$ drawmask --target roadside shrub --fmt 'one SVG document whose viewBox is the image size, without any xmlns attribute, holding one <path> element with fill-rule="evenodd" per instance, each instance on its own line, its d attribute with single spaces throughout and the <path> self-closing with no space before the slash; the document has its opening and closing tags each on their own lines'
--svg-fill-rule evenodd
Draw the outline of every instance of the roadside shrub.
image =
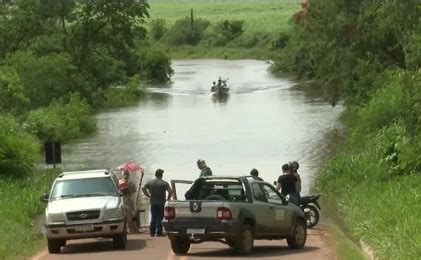
<svg viewBox="0 0 421 260">
<path fill-rule="evenodd" d="M 152 37 L 155 40 L 160 40 L 167 30 L 166 25 L 166 20 L 164 19 L 154 19 L 151 21 L 150 28 L 150 33 Z"/>
<path fill-rule="evenodd" d="M 225 20 L 219 22 L 215 24 L 212 31 L 207 37 L 209 43 L 213 46 L 224 46 L 229 42 L 239 37 L 244 31 L 243 24 L 244 26 L 244 21 L 238 20 L 228 21 L 230 20 Z"/>
<path fill-rule="evenodd" d="M 194 20 L 192 25 L 190 16 L 176 21 L 169 29 L 166 33 L 164 37 L 170 44 L 175 46 L 186 45 L 197 45 L 203 38 L 204 34 L 210 23 L 209 21 L 199 18 Z"/>
<path fill-rule="evenodd" d="M 26 132 L 18 123 L 16 119 L 8 115 L 0 114 L 0 175 L 18 175 L 30 172 L 31 168 L 38 158 L 39 154 L 39 144 L 37 139 Z"/>
<path fill-rule="evenodd" d="M 64 98 L 59 101 L 54 101 L 47 107 L 37 109 L 30 112 L 26 123 L 29 131 L 43 140 L 56 140 L 64 142 L 74 139 L 82 137 L 83 135 L 94 131 L 96 127 L 95 120 L 92 116 L 90 107 L 85 100 L 76 95 L 71 95 L 68 100 L 64 99 Z"/>
</svg>

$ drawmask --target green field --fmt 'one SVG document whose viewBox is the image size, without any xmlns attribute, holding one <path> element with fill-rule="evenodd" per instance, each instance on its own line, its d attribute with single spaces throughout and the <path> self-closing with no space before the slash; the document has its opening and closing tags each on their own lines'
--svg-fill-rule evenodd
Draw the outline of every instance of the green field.
<svg viewBox="0 0 421 260">
<path fill-rule="evenodd" d="M 150 0 L 150 19 L 166 19 L 168 24 L 172 24 L 176 20 L 190 15 L 190 10 L 193 9 L 195 17 L 205 19 L 211 22 L 216 22 L 226 20 L 245 20 L 245 33 L 265 32 L 274 33 L 285 31 L 290 28 L 290 19 L 292 15 L 300 9 L 299 1 L 261 0 L 195 0 L 182 0 L 178 1 L 172 0 Z"/>
<path fill-rule="evenodd" d="M 271 49 L 272 42 L 276 40 L 282 32 L 287 34 L 292 25 L 291 18 L 293 14 L 300 10 L 300 5 L 298 0 L 231 0 L 182 0 L 178 1 L 172 0 L 150 0 L 150 17 L 149 21 L 156 19 L 165 19 L 167 28 L 169 28 L 175 21 L 190 16 L 191 9 L 193 9 L 194 17 L 204 19 L 212 23 L 206 31 L 208 34 L 212 29 L 214 25 L 221 21 L 228 20 L 239 20 L 244 21 L 244 33 L 237 39 L 222 48 L 209 45 L 205 43 L 209 39 L 206 33 L 204 38 L 199 45 L 195 46 L 186 45 L 181 47 L 170 46 L 160 39 L 159 43 L 170 53 L 172 58 L 228 58 L 232 59 L 247 58 L 253 58 L 262 59 L 271 57 L 272 50 Z"/>
</svg>

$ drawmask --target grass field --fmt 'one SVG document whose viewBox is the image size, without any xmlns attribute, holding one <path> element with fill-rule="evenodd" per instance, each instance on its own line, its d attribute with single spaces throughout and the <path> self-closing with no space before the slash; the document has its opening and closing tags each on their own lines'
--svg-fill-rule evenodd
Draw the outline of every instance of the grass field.
<svg viewBox="0 0 421 260">
<path fill-rule="evenodd" d="M 299 1 L 261 0 L 180 0 L 150 0 L 150 19 L 166 19 L 168 24 L 172 24 L 176 20 L 190 15 L 190 10 L 193 9 L 195 17 L 205 19 L 211 22 L 216 22 L 226 20 L 245 20 L 245 33 L 252 33 L 264 31 L 271 33 L 281 32 L 289 29 L 291 16 L 300 9 Z"/>
<path fill-rule="evenodd" d="M 262 59 L 270 57 L 270 41 L 277 39 L 281 33 L 287 33 L 291 26 L 291 16 L 301 8 L 298 0 L 177 0 L 150 0 L 150 21 L 153 19 L 165 19 L 168 28 L 177 20 L 190 16 L 191 9 L 193 9 L 195 18 L 201 18 L 210 21 L 211 25 L 208 30 L 219 21 L 230 20 L 240 20 L 244 21 L 244 33 L 233 43 L 221 48 L 206 45 L 202 42 L 197 46 L 189 46 L 179 47 L 167 46 L 172 58 L 227 58 L 231 59 L 246 58 L 253 58 Z M 258 42 L 252 47 L 239 46 L 241 42 L 248 42 L 254 41 Z"/>
</svg>

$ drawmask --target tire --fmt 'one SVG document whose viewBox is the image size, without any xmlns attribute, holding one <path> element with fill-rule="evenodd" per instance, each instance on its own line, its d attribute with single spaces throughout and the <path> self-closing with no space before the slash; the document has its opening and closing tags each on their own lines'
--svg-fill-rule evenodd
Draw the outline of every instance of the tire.
<svg viewBox="0 0 421 260">
<path fill-rule="evenodd" d="M 48 249 L 49 253 L 53 254 L 57 254 L 60 253 L 61 249 L 61 246 L 62 240 L 56 239 L 47 239 L 48 247 Z"/>
<path fill-rule="evenodd" d="M 252 251 L 254 244 L 254 237 L 252 229 L 250 225 L 244 224 L 242 230 L 240 237 L 235 241 L 235 244 L 234 249 L 235 249 L 237 253 L 244 255 L 248 254 Z"/>
<path fill-rule="evenodd" d="M 315 207 L 312 205 L 307 205 L 303 207 L 303 210 L 305 214 L 306 220 L 306 224 L 307 228 L 312 228 L 318 224 L 320 216 L 319 212 L 316 207 Z"/>
<path fill-rule="evenodd" d="M 172 237 L 170 238 L 172 251 L 176 254 L 179 255 L 185 254 L 189 251 L 191 244 L 187 237 L 179 237 L 175 236 L 177 237 Z"/>
<path fill-rule="evenodd" d="M 66 243 L 67 241 L 63 239 L 61 240 L 60 241 L 60 246 L 62 247 L 66 246 Z"/>
<path fill-rule="evenodd" d="M 235 248 L 235 244 L 236 245 L 234 240 L 230 238 L 226 238 L 225 240 L 227 245 L 231 248 Z"/>
<path fill-rule="evenodd" d="M 118 235 L 114 237 L 113 238 L 113 248 L 115 249 L 119 249 L 121 250 L 126 248 L 127 240 L 127 234 L 125 233 Z"/>
<path fill-rule="evenodd" d="M 287 243 L 290 249 L 300 249 L 304 247 L 306 241 L 307 235 L 306 226 L 304 221 L 302 220 L 298 220 L 294 227 L 294 231 L 292 235 L 288 237 L 287 238 Z"/>
</svg>

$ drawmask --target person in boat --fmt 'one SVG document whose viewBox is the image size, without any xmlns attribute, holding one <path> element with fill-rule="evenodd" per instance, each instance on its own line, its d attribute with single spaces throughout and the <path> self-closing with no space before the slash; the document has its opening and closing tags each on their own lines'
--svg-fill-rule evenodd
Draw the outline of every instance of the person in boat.
<svg viewBox="0 0 421 260">
<path fill-rule="evenodd" d="M 223 82 L 220 76 L 218 79 L 218 85 L 216 86 L 221 87 L 222 87 Z"/>
</svg>

